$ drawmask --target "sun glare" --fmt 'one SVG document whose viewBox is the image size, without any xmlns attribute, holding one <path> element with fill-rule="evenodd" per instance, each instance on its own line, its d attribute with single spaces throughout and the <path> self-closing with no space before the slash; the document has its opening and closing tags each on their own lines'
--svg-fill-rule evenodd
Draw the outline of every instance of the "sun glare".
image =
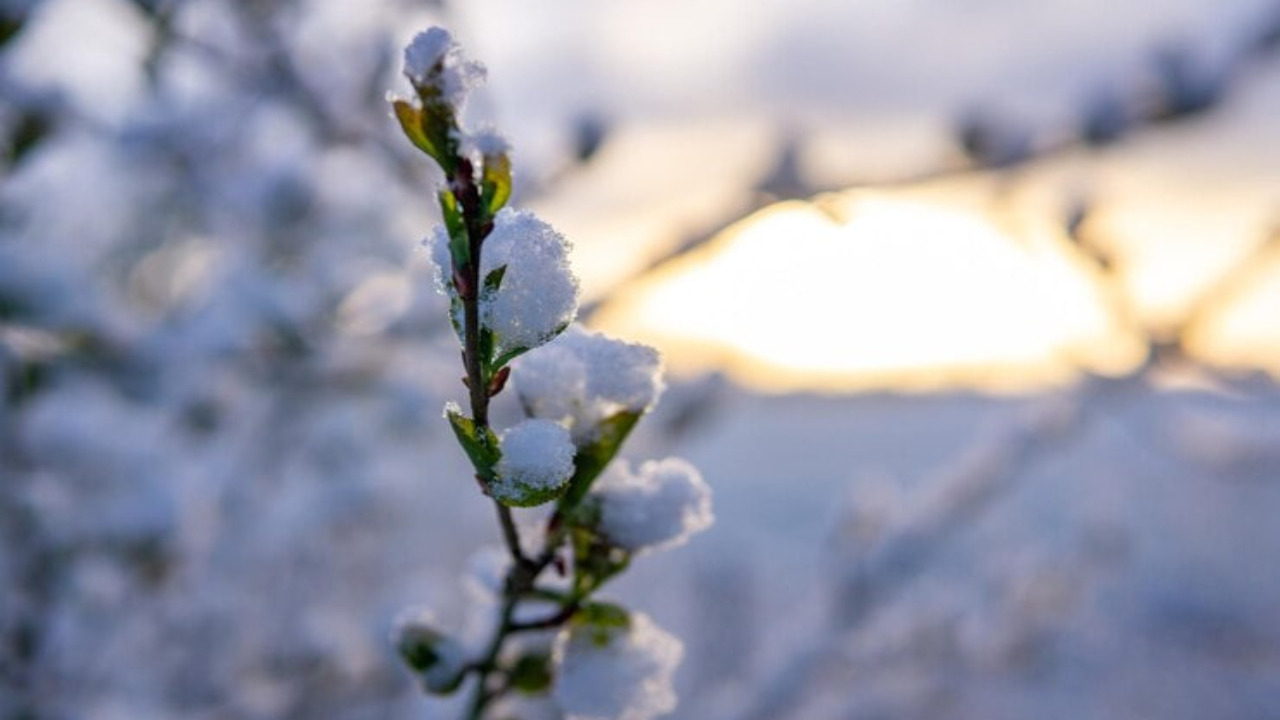
<svg viewBox="0 0 1280 720">
<path fill-rule="evenodd" d="M 1077 261 L 1049 225 L 1019 221 L 1017 236 L 972 208 L 883 193 L 855 193 L 823 199 L 819 204 L 792 202 L 769 207 L 731 227 L 709 244 L 621 294 L 597 316 L 597 325 L 619 334 L 640 335 L 666 351 L 675 369 L 728 365 L 731 372 L 756 385 L 773 390 L 855 388 L 888 384 L 921 389 L 957 383 L 995 389 L 1016 389 L 1063 379 L 1082 366 L 1104 372 L 1119 372 L 1137 360 L 1141 351 L 1135 338 L 1116 328 L 1086 267 Z"/>
</svg>

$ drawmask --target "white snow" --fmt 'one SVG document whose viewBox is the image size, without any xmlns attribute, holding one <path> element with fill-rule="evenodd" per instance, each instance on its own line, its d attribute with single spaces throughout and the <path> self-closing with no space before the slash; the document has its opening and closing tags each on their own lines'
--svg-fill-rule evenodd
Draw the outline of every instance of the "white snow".
<svg viewBox="0 0 1280 720">
<path fill-rule="evenodd" d="M 628 628 L 604 628 L 579 623 L 561 632 L 556 641 L 555 654 L 559 670 L 552 695 L 572 720 L 647 720 L 669 712 L 675 708 L 676 697 L 672 684 L 673 674 L 683 656 L 683 645 L 678 639 L 657 626 L 643 613 L 631 613 Z M 600 644 L 602 634 L 608 641 Z"/>
<path fill-rule="evenodd" d="M 496 469 L 499 478 L 491 485 L 492 494 L 500 500 L 522 504 L 532 497 L 538 497 L 563 486 L 573 474 L 574 447 L 567 430 L 559 424 L 549 420 L 529 419 L 521 422 L 503 432 L 501 436 L 502 455 Z"/>
<path fill-rule="evenodd" d="M 425 78 L 435 65 L 443 61 L 447 52 L 456 47 L 449 32 L 441 27 L 433 27 L 416 35 L 411 42 L 404 50 L 404 73 L 410 80 L 419 81 Z"/>
<path fill-rule="evenodd" d="M 579 285 L 569 266 L 568 255 L 571 245 L 562 235 L 531 212 L 507 208 L 499 212 L 494 221 L 494 228 L 483 244 L 481 266 L 482 278 L 504 265 L 507 269 L 499 289 L 481 297 L 481 321 L 495 334 L 498 353 L 539 346 L 553 338 L 558 331 L 573 321 L 578 309 Z"/>
<path fill-rule="evenodd" d="M 421 241 L 421 246 L 427 251 L 434 270 L 435 285 L 438 292 L 452 298 L 454 294 L 452 283 L 452 262 L 449 249 L 449 237 L 446 229 L 441 225 L 437 225 L 427 237 Z"/>
<path fill-rule="evenodd" d="M 502 267 L 507 267 L 497 291 L 483 292 L 480 300 L 481 324 L 494 333 L 497 354 L 537 347 L 549 341 L 576 316 L 579 297 L 579 283 L 569 266 L 568 254 L 571 246 L 563 236 L 531 212 L 506 208 L 495 217 L 493 230 L 483 244 L 481 264 L 481 278 Z M 427 250 L 434 266 L 437 289 L 452 299 L 457 297 L 452 283 L 452 264 L 447 231 L 440 225 L 421 243 Z M 460 312 L 454 317 L 456 327 L 463 326 Z"/>
<path fill-rule="evenodd" d="M 466 146 L 476 154 L 486 158 L 507 155 L 511 152 L 511 146 L 509 140 L 492 125 L 484 125 L 479 128 L 468 133 L 465 138 Z"/>
<path fill-rule="evenodd" d="M 467 93 L 485 80 L 486 71 L 483 64 L 466 59 L 457 43 L 453 41 L 449 32 L 439 27 L 432 27 L 414 37 L 404 52 L 404 75 L 417 87 L 430 87 L 438 91 L 445 100 L 457 108 L 465 101 Z"/>
<path fill-rule="evenodd" d="M 475 551 L 467 561 L 463 580 L 464 586 L 475 602 L 492 601 L 501 596 L 507 573 L 511 565 L 511 557 L 507 549 L 501 546 L 485 546 Z"/>
<path fill-rule="evenodd" d="M 711 491 L 696 468 L 686 461 L 678 458 L 669 458 L 659 461 L 647 461 L 634 471 L 625 460 L 616 460 L 594 484 L 591 495 L 599 504 L 601 511 L 601 530 L 617 545 L 632 551 L 668 548 L 684 544 L 689 537 L 710 527 L 714 520 L 711 504 Z"/>
<path fill-rule="evenodd" d="M 553 419 L 568 424 L 576 442 L 580 443 L 592 437 L 599 422 L 620 411 L 642 412 L 651 408 L 657 401 L 663 389 L 661 358 L 655 349 L 643 345 L 617 340 L 573 326 L 544 348 L 521 359 L 514 372 L 516 387 L 522 401 L 533 416 Z"/>
</svg>

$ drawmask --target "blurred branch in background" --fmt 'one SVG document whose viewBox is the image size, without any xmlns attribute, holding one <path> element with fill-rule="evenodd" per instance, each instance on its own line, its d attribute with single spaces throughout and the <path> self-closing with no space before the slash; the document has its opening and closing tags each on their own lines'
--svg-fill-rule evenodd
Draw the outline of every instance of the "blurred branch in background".
<svg viewBox="0 0 1280 720">
<path fill-rule="evenodd" d="M 1275 383 L 1252 373 L 1244 377 L 1196 361 L 1185 349 L 1188 337 L 1258 271 L 1263 259 L 1280 248 L 1280 232 L 1273 231 L 1199 296 L 1183 319 L 1172 327 L 1142 327 L 1137 320 L 1120 273 L 1103 240 L 1088 235 L 1088 210 L 1081 205 L 1067 221 L 1069 235 L 1102 272 L 1113 313 L 1146 337 L 1146 360 L 1121 377 L 1084 376 L 1074 387 L 1050 394 L 1008 425 L 905 493 L 890 482 L 863 481 L 854 487 L 854 499 L 837 524 L 833 536 L 827 621 L 784 660 L 770 665 L 761 684 L 726 715 L 737 720 L 812 717 L 812 708 L 843 707 L 840 717 L 910 717 L 921 713 L 948 712 L 946 680 L 903 685 L 890 668 L 925 662 L 943 677 L 940 667 L 955 665 L 954 674 L 1032 672 L 1028 657 L 1013 657 L 991 666 L 991 638 L 1006 652 L 1024 653 L 1034 638 L 1063 630 L 1109 574 L 1123 571 L 1130 539 L 1122 527 L 1086 528 L 1075 556 L 1016 568 L 1007 581 L 1041 599 L 1029 605 L 1018 596 L 982 602 L 1000 620 L 980 631 L 991 637 L 978 642 L 962 613 L 925 603 L 914 615 L 902 609 L 919 605 L 918 597 L 946 591 L 935 583 L 919 589 L 924 579 L 946 577 L 945 567 L 956 564 L 955 548 L 982 525 L 982 518 L 1039 476 L 1039 468 L 1070 455 L 1074 441 L 1105 425 L 1117 429 L 1155 459 L 1188 443 L 1193 451 L 1178 454 L 1200 472 L 1235 478 L 1250 467 L 1267 477 L 1280 461 L 1273 431 L 1256 447 L 1195 452 L 1205 441 L 1179 436 L 1176 423 L 1152 424 L 1142 409 L 1160 392 L 1161 376 L 1168 372 L 1193 373 L 1242 396 L 1246 405 L 1280 399 Z M 966 574 L 984 576 L 1008 558 L 965 558 Z M 1237 462 L 1242 454 L 1249 457 L 1247 468 Z"/>
<path fill-rule="evenodd" d="M 1010 183 L 1018 181 L 1018 171 L 1041 161 L 1085 147 L 1105 152 L 1108 148 L 1175 123 L 1195 121 L 1220 108 L 1249 75 L 1276 61 L 1280 46 L 1280 4 L 1262 9 L 1257 20 L 1241 32 L 1239 42 L 1218 64 L 1209 64 L 1190 41 L 1168 41 L 1150 51 L 1150 67 L 1132 77 L 1125 77 L 1083 99 L 1071 126 L 1037 128 L 993 108 L 976 107 L 962 112 L 955 123 L 955 144 L 960 156 L 939 158 L 935 168 L 896 177 L 850 178 L 821 184 L 810 180 L 803 164 L 804 149 L 809 140 L 801 125 L 790 124 L 778 132 L 775 158 L 770 169 L 755 184 L 753 194 L 724 216 L 647 263 L 628 280 L 637 280 L 705 245 L 742 217 L 779 200 L 802 199 L 858 187 L 879 188 L 919 185 L 943 179 L 994 172 L 1007 175 Z M 603 298 L 583 309 L 588 315 L 601 306 Z"/>
</svg>

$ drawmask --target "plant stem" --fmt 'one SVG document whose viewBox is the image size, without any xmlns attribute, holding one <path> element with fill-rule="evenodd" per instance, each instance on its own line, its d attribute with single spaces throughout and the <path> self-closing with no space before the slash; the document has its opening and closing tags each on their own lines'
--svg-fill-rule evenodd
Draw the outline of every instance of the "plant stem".
<svg viewBox="0 0 1280 720">
<path fill-rule="evenodd" d="M 518 531 L 509 507 L 494 501 L 504 538 L 515 565 L 527 568 L 534 564 L 524 554 L 522 549 Z"/>
<path fill-rule="evenodd" d="M 519 532 L 509 507 L 493 500 L 504 540 L 512 559 L 512 565 L 507 575 L 498 625 L 483 657 L 471 666 L 478 677 L 464 720 L 481 720 L 489 704 L 505 692 L 507 687 L 490 689 L 491 679 L 499 670 L 498 660 L 507 639 L 512 633 L 537 629 L 550 629 L 566 623 L 578 609 L 578 599 L 570 599 L 556 614 L 534 623 L 516 624 L 513 619 L 519 600 L 534 590 L 536 580 L 554 560 L 563 535 L 560 515 L 555 513 L 548 523 L 546 546 L 533 560 L 523 552 Z M 463 354 L 472 418 L 477 428 L 482 430 L 488 427 L 488 411 L 491 390 L 480 348 L 480 325 L 481 257 L 483 240 L 493 228 L 480 207 L 480 194 L 474 180 L 474 171 L 469 160 L 461 157 L 449 181 L 450 190 L 458 201 L 468 233 L 469 259 L 465 266 L 454 268 L 462 281 L 458 288 L 463 304 L 464 347 Z M 480 477 L 481 485 L 487 487 L 492 477 Z"/>
<path fill-rule="evenodd" d="M 543 619 L 521 623 L 510 623 L 508 633 L 515 633 L 542 630 L 547 630 L 557 628 L 570 620 L 580 607 L 577 600 L 565 605 L 554 614 Z"/>
<path fill-rule="evenodd" d="M 480 430 L 488 427 L 488 409 L 490 398 L 490 378 L 486 377 L 480 346 L 480 318 L 481 260 L 483 240 L 491 230 L 491 225 L 484 220 L 480 205 L 480 195 L 474 181 L 474 172 L 469 160 L 460 159 L 450 179 L 450 190 L 458 200 L 468 233 L 469 261 L 465 267 L 455 268 L 464 281 L 460 290 L 464 314 L 464 348 L 463 355 L 473 421 Z M 554 557 L 554 548 L 547 548 L 536 562 L 525 556 L 510 508 L 495 500 L 494 504 L 505 543 L 512 558 L 512 565 L 505 582 L 503 603 L 499 622 L 484 657 L 475 664 L 476 683 L 466 716 L 467 720 L 480 720 L 490 702 L 502 694 L 502 690 L 489 690 L 490 679 L 497 669 L 497 661 L 507 638 L 512 630 L 514 613 L 520 598 L 532 588 L 536 578 Z M 487 485 L 493 478 L 481 478 L 482 485 Z"/>
<path fill-rule="evenodd" d="M 518 596 L 508 591 L 508 595 L 504 599 L 498 627 L 483 659 L 477 663 L 478 675 L 470 704 L 465 716 L 465 720 L 481 720 L 484 712 L 490 702 L 497 697 L 498 693 L 491 693 L 488 688 L 489 679 L 497 664 L 497 659 L 511 627 Z"/>
</svg>

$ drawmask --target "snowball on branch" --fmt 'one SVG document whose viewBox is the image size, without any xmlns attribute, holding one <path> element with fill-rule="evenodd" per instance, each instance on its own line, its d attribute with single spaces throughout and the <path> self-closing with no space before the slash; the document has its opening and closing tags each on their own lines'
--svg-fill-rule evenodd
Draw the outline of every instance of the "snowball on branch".
<svg viewBox="0 0 1280 720">
<path fill-rule="evenodd" d="M 711 491 L 696 468 L 682 459 L 668 458 L 663 460 L 646 462 L 634 471 L 625 460 L 616 460 L 595 483 L 589 498 L 598 505 L 600 512 L 599 530 L 613 543 L 632 552 L 673 547 L 683 544 L 693 535 L 710 527 L 714 520 L 711 504 Z"/>
<path fill-rule="evenodd" d="M 569 267 L 568 254 L 571 246 L 562 235 L 531 212 L 523 210 L 502 209 L 495 218 L 493 231 L 484 242 L 480 277 L 487 277 L 499 268 L 506 267 L 499 289 L 481 296 L 481 322 L 495 334 L 498 355 L 522 349 L 532 349 L 549 341 L 573 321 L 578 309 L 579 283 Z"/>
<path fill-rule="evenodd" d="M 574 326 L 536 352 L 522 358 L 515 368 L 514 376 L 517 391 L 525 407 L 533 416 L 555 420 L 569 426 L 575 443 L 582 444 L 590 440 L 601 421 L 620 411 L 643 412 L 655 405 L 663 389 L 661 359 L 656 350 L 647 346 L 620 341 Z"/>
<path fill-rule="evenodd" d="M 486 76 L 486 70 L 483 64 L 467 59 L 448 31 L 438 27 L 433 27 L 416 35 L 404 51 L 404 74 L 419 93 L 437 95 L 456 108 L 463 104 L 469 91 L 483 82 Z"/>
<path fill-rule="evenodd" d="M 511 146 L 509 140 L 492 126 L 486 125 L 467 133 L 463 139 L 464 152 L 469 155 L 476 155 L 485 158 L 509 155 L 511 151 Z"/>
<path fill-rule="evenodd" d="M 683 646 L 679 640 L 656 625 L 643 613 L 631 613 L 625 626 L 603 628 L 595 624 L 577 623 L 563 630 L 557 638 L 554 655 L 558 668 L 553 697 L 572 720 L 647 720 L 669 712 L 676 707 L 676 697 L 672 683 L 674 673 L 683 656 Z"/>
<path fill-rule="evenodd" d="M 496 467 L 497 478 L 490 484 L 490 491 L 495 498 L 507 504 L 521 506 L 536 505 L 554 498 L 559 490 L 568 482 L 573 473 L 575 451 L 567 430 L 562 426 L 549 420 L 531 419 L 522 422 L 503 432 L 500 439 L 501 457 Z"/>
<path fill-rule="evenodd" d="M 537 347 L 551 340 L 573 320 L 578 310 L 579 285 L 569 266 L 568 256 L 570 245 L 556 230 L 529 211 L 504 209 L 495 216 L 493 229 L 483 244 L 480 278 L 489 278 L 495 271 L 505 267 L 498 288 L 483 291 L 479 301 L 481 325 L 493 333 L 495 341 L 495 357 Z M 437 289 L 453 299 L 455 327 L 462 328 L 461 306 L 453 282 L 448 233 L 443 227 L 438 227 L 424 242 L 435 265 Z"/>
</svg>

